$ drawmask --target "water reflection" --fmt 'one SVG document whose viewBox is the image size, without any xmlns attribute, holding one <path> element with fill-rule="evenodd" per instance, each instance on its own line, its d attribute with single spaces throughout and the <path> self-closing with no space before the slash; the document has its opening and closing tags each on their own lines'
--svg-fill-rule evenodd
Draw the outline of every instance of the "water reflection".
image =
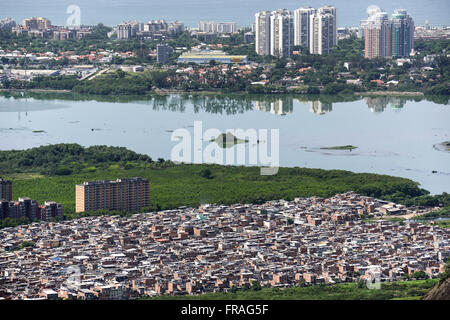
<svg viewBox="0 0 450 320">
<path fill-rule="evenodd" d="M 294 112 L 294 103 L 305 103 L 309 105 L 309 111 L 320 116 L 333 111 L 333 103 L 352 101 L 362 99 L 359 97 L 349 97 L 347 100 L 332 96 L 318 98 L 305 96 L 300 97 L 290 96 L 263 95 L 259 96 L 247 95 L 249 96 L 235 95 L 216 95 L 212 96 L 204 95 L 166 95 L 164 96 L 155 96 L 150 98 L 144 103 L 151 105 L 153 109 L 157 111 L 161 110 L 170 111 L 185 112 L 187 103 L 192 103 L 195 114 L 201 111 L 214 114 L 233 114 L 242 113 L 252 110 L 257 110 L 270 113 L 281 116 L 287 115 Z M 397 110 L 401 110 L 409 99 L 387 96 L 380 96 L 378 97 L 365 97 L 364 100 L 371 112 L 383 112 L 388 105 Z"/>
<path fill-rule="evenodd" d="M 167 111 L 184 113 L 187 109 L 186 105 L 192 104 L 194 113 L 205 112 L 213 114 L 223 114 L 230 115 L 242 113 L 253 110 L 257 110 L 282 116 L 294 113 L 294 103 L 308 104 L 310 112 L 319 115 L 323 115 L 333 111 L 333 103 L 350 102 L 363 99 L 371 112 L 381 113 L 390 105 L 392 109 L 401 110 L 405 105 L 407 101 L 420 101 L 426 98 L 413 98 L 386 96 L 361 97 L 354 95 L 341 96 L 337 95 L 318 96 L 310 95 L 255 95 L 233 94 L 188 94 L 152 95 L 135 97 L 131 96 L 125 97 L 103 97 L 84 95 L 79 95 L 70 93 L 0 92 L 0 112 L 24 112 L 54 109 L 67 108 L 63 101 L 68 100 L 82 101 L 91 100 L 102 102 L 110 102 L 117 103 L 128 102 L 136 104 L 147 105 L 156 111 Z M 45 103 L 40 103 L 40 100 L 45 100 Z M 445 98 L 442 103 L 447 104 Z"/>
<path fill-rule="evenodd" d="M 242 113 L 253 110 L 253 101 L 243 96 L 225 95 L 206 96 L 200 95 L 184 95 L 183 98 L 189 100 L 193 105 L 195 114 L 201 111 L 209 113 L 231 114 Z"/>
<path fill-rule="evenodd" d="M 450 153 L 433 149 L 433 145 L 449 140 L 450 134 L 448 124 L 449 108 L 425 101 L 430 97 L 363 97 L 354 95 L 342 96 L 212 94 L 206 95 L 190 94 L 151 95 L 143 97 L 104 97 L 78 96 L 73 94 L 25 93 L 0 94 L 0 146 L 0 150 L 35 147 L 40 145 L 62 143 L 78 143 L 85 146 L 94 145 L 107 145 L 122 146 L 153 157 L 170 158 L 172 146 L 171 135 L 176 128 L 191 128 L 195 120 L 204 122 L 204 130 L 216 128 L 223 132 L 231 128 L 257 128 L 280 129 L 280 166 L 302 166 L 327 169 L 341 169 L 359 172 L 371 172 L 405 177 L 420 182 L 422 187 L 438 194 L 449 190 L 448 167 Z M 357 151 L 324 151 L 321 147 L 345 146 L 346 145 L 358 146 Z M 401 111 L 401 115 L 394 115 L 395 110 Z"/>
<path fill-rule="evenodd" d="M 54 101 L 43 104 L 42 101 L 31 98 L 15 99 L 17 98 L 4 98 L 0 96 L 0 112 L 12 112 L 25 113 L 33 111 L 37 111 L 54 110 L 59 109 L 70 108 L 70 106 L 66 104 Z"/>
<path fill-rule="evenodd" d="M 317 101 L 310 101 L 309 104 L 309 112 L 321 115 L 332 111 L 332 103 L 323 102 L 319 100 L 315 100 Z"/>
<path fill-rule="evenodd" d="M 384 111 L 389 104 L 393 109 L 398 110 L 402 109 L 408 100 L 405 98 L 396 97 L 382 96 L 378 96 L 376 97 L 367 97 L 364 99 L 368 106 L 371 112 L 379 113 Z"/>
<path fill-rule="evenodd" d="M 255 109 L 260 111 L 269 112 L 273 114 L 280 115 L 286 115 L 293 112 L 293 109 L 294 99 L 289 97 L 283 97 L 285 98 L 267 100 L 267 99 L 255 101 Z"/>
<path fill-rule="evenodd" d="M 403 108 L 406 102 L 406 99 L 399 98 L 395 97 L 392 97 L 390 103 L 391 107 L 398 110 Z"/>
</svg>

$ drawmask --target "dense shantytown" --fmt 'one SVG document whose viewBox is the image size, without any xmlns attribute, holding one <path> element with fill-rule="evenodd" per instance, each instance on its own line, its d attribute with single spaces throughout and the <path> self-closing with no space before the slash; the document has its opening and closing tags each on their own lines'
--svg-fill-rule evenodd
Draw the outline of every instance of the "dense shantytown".
<svg viewBox="0 0 450 320">
<path fill-rule="evenodd" d="M 375 266 L 380 282 L 400 280 L 417 271 L 424 271 L 431 277 L 443 272 L 445 262 L 450 255 L 449 231 L 432 224 L 422 224 L 410 221 L 403 223 L 382 220 L 383 216 L 393 213 L 411 213 L 411 210 L 399 205 L 349 192 L 326 199 L 315 197 L 270 201 L 263 204 L 203 205 L 198 208 L 181 207 L 175 210 L 136 214 L 130 217 L 110 216 L 87 217 L 61 222 L 42 222 L 0 230 L 0 298 L 6 299 L 132 299 L 144 296 L 188 294 L 223 291 L 257 281 L 263 286 L 282 288 L 297 285 L 333 284 L 338 282 L 365 281 L 371 277 Z M 363 216 L 382 218 L 371 222 Z"/>
</svg>

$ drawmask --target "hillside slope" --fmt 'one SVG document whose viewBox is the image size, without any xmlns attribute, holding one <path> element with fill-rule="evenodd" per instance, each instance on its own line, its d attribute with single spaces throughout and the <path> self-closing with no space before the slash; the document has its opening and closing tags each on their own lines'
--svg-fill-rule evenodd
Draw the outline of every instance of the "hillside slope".
<svg viewBox="0 0 450 320">
<path fill-rule="evenodd" d="M 448 278 L 442 283 L 437 283 L 423 298 L 423 300 L 450 300 L 450 278 Z"/>
</svg>

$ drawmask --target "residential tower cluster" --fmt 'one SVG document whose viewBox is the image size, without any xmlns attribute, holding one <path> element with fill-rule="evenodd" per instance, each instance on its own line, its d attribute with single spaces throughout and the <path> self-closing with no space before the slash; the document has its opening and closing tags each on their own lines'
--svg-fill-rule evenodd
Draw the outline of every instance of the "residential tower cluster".
<svg viewBox="0 0 450 320">
<path fill-rule="evenodd" d="M 183 22 L 175 21 L 168 23 L 163 19 L 160 20 L 151 20 L 146 23 L 144 23 L 137 21 L 123 22 L 115 27 L 113 31 L 110 32 L 109 36 L 116 34 L 118 39 L 129 39 L 133 38 L 153 40 L 164 40 L 167 38 L 176 36 L 184 32 L 185 28 Z"/>
<path fill-rule="evenodd" d="M 286 9 L 281 9 L 274 11 L 264 11 L 255 14 L 255 51 L 260 55 L 270 55 L 280 57 L 288 57 L 292 55 L 294 45 L 304 47 L 314 54 L 328 54 L 333 46 L 337 45 L 337 9 L 332 6 L 328 5 L 317 9 L 306 7 L 296 9 L 293 13 Z"/>
<path fill-rule="evenodd" d="M 84 38 L 87 35 L 91 34 L 92 30 L 89 28 L 54 26 L 52 25 L 50 20 L 46 18 L 42 17 L 33 17 L 24 19 L 22 25 L 16 25 L 11 28 L 12 32 L 18 35 L 22 34 L 26 34 L 30 37 L 38 37 L 57 40 L 80 39 Z"/>
<path fill-rule="evenodd" d="M 367 20 L 362 21 L 361 26 L 364 31 L 365 51 L 365 57 L 371 59 L 378 57 L 389 58 L 393 58 L 409 56 L 414 47 L 414 22 L 405 9 L 396 9 L 390 18 L 386 12 L 375 10 L 369 11 L 369 16 Z"/>
<path fill-rule="evenodd" d="M 64 217 L 64 212 L 62 204 L 57 203 L 53 201 L 45 201 L 43 205 L 39 205 L 38 202 L 27 197 L 19 197 L 17 201 L 12 200 L 13 189 L 12 182 L 4 179 L 0 178 L 0 220 L 8 219 L 27 219 L 30 221 L 37 221 L 62 220 Z"/>
<path fill-rule="evenodd" d="M 244 43 L 255 42 L 255 50 L 258 55 L 269 55 L 279 57 L 289 57 L 295 53 L 294 47 L 299 47 L 307 50 L 312 54 L 329 54 L 334 46 L 338 44 L 338 37 L 344 37 L 357 32 L 346 28 L 337 28 L 337 8 L 331 5 L 326 5 L 317 9 L 307 6 L 293 10 L 281 9 L 273 11 L 262 11 L 255 14 L 255 21 L 251 32 L 244 28 Z M 396 9 L 391 16 L 376 6 L 369 6 L 368 11 L 368 19 L 361 21 L 358 33 L 360 37 L 364 37 L 365 48 L 364 53 L 365 57 L 371 59 L 378 57 L 393 58 L 398 58 L 410 55 L 414 47 L 414 36 L 415 26 L 412 18 L 405 9 Z M 116 36 L 119 40 L 127 39 L 156 40 L 161 42 L 156 54 L 158 63 L 167 64 L 170 56 L 175 51 L 164 42 L 178 36 L 186 30 L 183 22 L 175 21 L 169 23 L 163 19 L 140 22 L 136 20 L 119 23 L 107 36 Z M 0 20 L 0 29 L 8 29 L 17 34 L 25 33 L 31 36 L 49 38 L 59 40 L 80 39 L 93 31 L 89 28 L 73 28 L 52 26 L 50 19 L 40 17 L 26 18 L 21 25 L 17 25 L 13 19 L 7 18 Z M 188 29 L 191 35 L 207 42 L 213 40 L 218 36 L 227 37 L 240 31 L 236 22 L 199 21 L 198 28 Z M 418 30 L 421 37 L 428 37 L 432 30 L 429 26 Z M 177 62 L 195 62 L 193 58 L 189 59 L 181 59 Z"/>
</svg>

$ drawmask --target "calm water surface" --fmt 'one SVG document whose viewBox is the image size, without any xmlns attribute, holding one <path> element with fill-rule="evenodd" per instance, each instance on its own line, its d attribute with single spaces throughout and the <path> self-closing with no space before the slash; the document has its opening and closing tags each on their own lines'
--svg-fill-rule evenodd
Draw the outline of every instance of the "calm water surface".
<svg viewBox="0 0 450 320">
<path fill-rule="evenodd" d="M 148 154 L 155 159 L 159 157 L 169 159 L 171 151 L 176 142 L 171 141 L 171 131 L 181 127 L 192 131 L 193 121 L 202 120 L 204 130 L 215 127 L 223 131 L 236 128 L 249 129 L 280 129 L 280 165 L 330 169 L 338 169 L 385 174 L 409 178 L 420 183 L 422 187 L 434 193 L 450 192 L 450 153 L 436 149 L 434 145 L 450 140 L 450 106 L 425 100 L 418 101 L 383 97 L 344 102 L 316 101 L 304 101 L 305 98 L 288 96 L 267 97 L 211 96 L 186 96 L 174 95 L 151 98 L 144 101 L 114 102 L 63 100 L 1 95 L 0 100 L 0 150 L 21 149 L 56 143 L 78 143 L 85 146 L 100 145 L 124 146 L 137 152 Z M 319 148 L 352 144 L 359 148 L 352 151 L 323 150 Z"/>
</svg>

